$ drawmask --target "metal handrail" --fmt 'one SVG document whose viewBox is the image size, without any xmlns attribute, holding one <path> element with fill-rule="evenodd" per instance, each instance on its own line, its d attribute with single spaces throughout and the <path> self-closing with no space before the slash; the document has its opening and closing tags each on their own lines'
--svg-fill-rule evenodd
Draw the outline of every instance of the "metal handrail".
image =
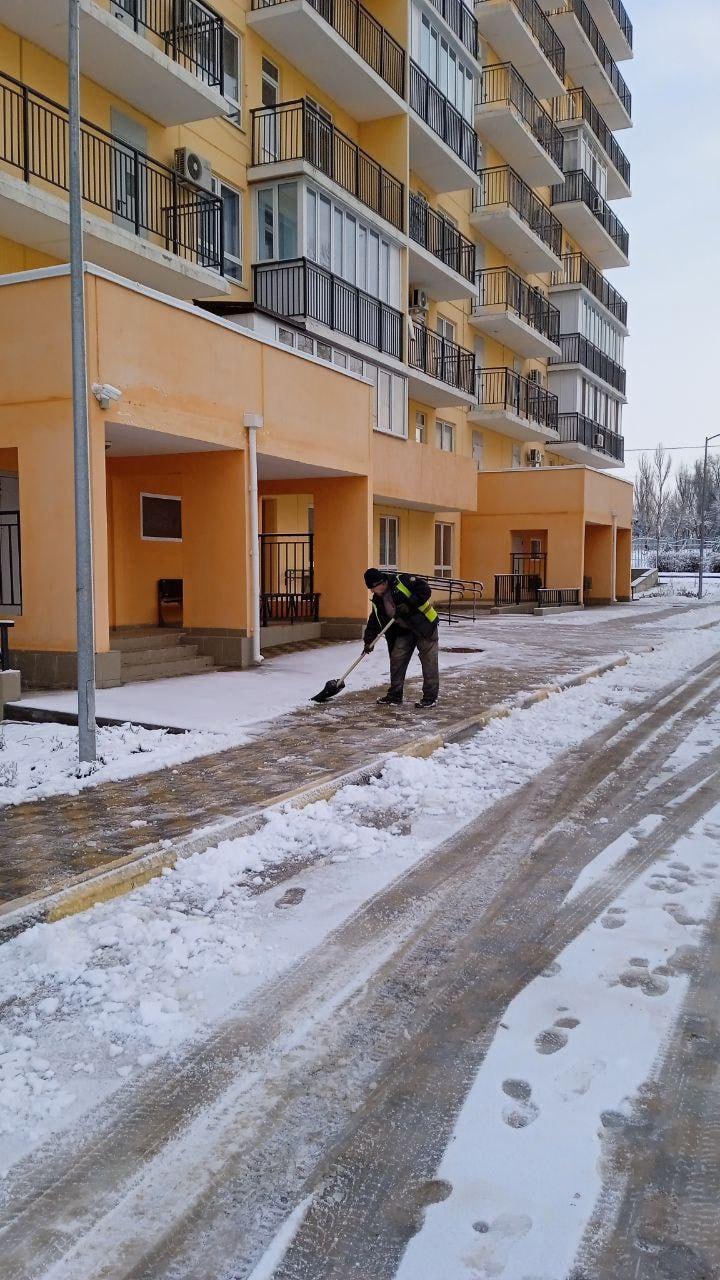
<svg viewBox="0 0 720 1280">
<path fill-rule="evenodd" d="M 477 21 L 471 8 L 461 0 L 430 0 L 431 4 L 441 15 L 473 57 L 477 57 L 478 51 L 478 38 Z"/>
<path fill-rule="evenodd" d="M 476 277 L 479 292 L 477 301 L 473 303 L 473 315 L 480 315 L 485 307 L 496 306 L 505 306 L 550 341 L 555 343 L 559 342 L 560 324 L 560 310 L 551 304 L 541 289 L 529 284 L 507 266 L 481 270 Z"/>
<path fill-rule="evenodd" d="M 555 123 L 568 123 L 582 120 L 586 122 L 626 184 L 630 185 L 630 162 L 587 92 L 583 87 L 571 89 L 561 96 L 554 98 L 551 103 L 552 117 Z"/>
<path fill-rule="evenodd" d="M 426 199 L 418 194 L 411 192 L 409 200 L 409 237 L 467 280 L 472 282 L 475 272 L 476 247 L 473 242 L 463 235 L 453 223 L 429 205 Z"/>
<path fill-rule="evenodd" d="M 573 13 L 585 34 L 614 90 L 627 113 L 630 117 L 632 102 L 630 91 L 592 17 L 584 0 L 562 0 L 551 12 L 556 14 L 568 12 Z"/>
<path fill-rule="evenodd" d="M 563 255 L 563 270 L 553 273 L 551 280 L 551 287 L 582 285 L 625 327 L 627 323 L 627 302 L 614 288 L 594 265 L 580 251 Z"/>
<path fill-rule="evenodd" d="M 411 58 L 410 65 L 410 106 L 422 119 L 471 170 L 476 171 L 478 155 L 478 139 L 474 129 L 451 102 Z"/>
<path fill-rule="evenodd" d="M 625 257 L 629 255 L 629 234 L 614 212 L 583 170 L 575 170 L 565 174 L 565 182 L 552 186 L 552 205 L 557 205 L 570 202 L 582 202 L 588 207 L 596 219 L 604 228 Z"/>
<path fill-rule="evenodd" d="M 526 378 L 508 367 L 477 369 L 477 402 L 484 407 L 510 411 L 522 418 L 536 422 L 547 430 L 558 431 L 558 397 L 536 382 Z"/>
<path fill-rule="evenodd" d="M 543 53 L 563 80 L 565 72 L 565 49 L 544 12 L 540 7 L 536 0 L 513 0 L 513 4 L 536 40 Z M 477 3 L 482 3 L 486 0 L 477 0 Z"/>
<path fill-rule="evenodd" d="M 475 358 L 474 353 L 430 330 L 423 324 L 415 322 L 409 341 L 408 362 L 409 366 L 425 373 L 454 388 L 472 396 L 475 376 Z"/>
<path fill-rule="evenodd" d="M 19 510 L 0 511 L 0 607 L 22 607 L 22 571 L 20 514 Z"/>
<path fill-rule="evenodd" d="M 552 117 L 544 107 L 519 73 L 511 63 L 507 62 L 484 67 L 478 82 L 477 107 L 505 102 L 515 110 L 559 169 L 562 169 L 564 140 Z"/>
<path fill-rule="evenodd" d="M 478 184 L 473 193 L 473 212 L 504 204 L 509 205 L 554 254 L 560 259 L 562 244 L 562 225 L 551 210 L 510 166 L 496 166 L 482 169 L 477 174 Z"/>
<path fill-rule="evenodd" d="M 604 453 L 620 462 L 624 462 L 624 437 L 580 413 L 561 413 L 558 420 L 558 429 L 561 443 L 578 443 L 588 448 Z M 599 434 L 603 436 L 603 444 L 600 446 L 595 443 Z"/>
<path fill-rule="evenodd" d="M 561 350 L 559 355 L 552 356 L 549 361 L 550 365 L 580 364 L 600 378 L 624 397 L 626 390 L 626 370 L 583 335 L 579 333 L 559 335 L 559 343 Z"/>
<path fill-rule="evenodd" d="M 402 98 L 405 94 L 405 50 L 358 0 L 308 0 L 309 4 L 328 25 Z M 279 6 L 288 0 L 252 0 L 252 7 L 255 11 Z"/>
<path fill-rule="evenodd" d="M 136 34 L 142 29 L 162 41 L 164 52 L 175 61 L 212 87 L 222 88 L 224 79 L 224 20 L 209 6 L 196 0 L 184 0 L 180 5 L 177 0 L 132 0 L 128 9 L 127 0 L 122 10 L 132 22 Z"/>
</svg>

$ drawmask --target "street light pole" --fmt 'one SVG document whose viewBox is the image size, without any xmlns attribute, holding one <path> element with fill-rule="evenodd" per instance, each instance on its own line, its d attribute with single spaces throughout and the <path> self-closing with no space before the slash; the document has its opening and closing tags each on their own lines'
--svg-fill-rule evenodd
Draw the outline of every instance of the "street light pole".
<svg viewBox="0 0 720 1280">
<path fill-rule="evenodd" d="M 703 599 L 704 551 L 705 537 L 705 519 L 708 452 L 708 445 L 712 441 L 720 438 L 720 433 L 705 438 L 703 470 L 701 492 L 700 533 L 700 551 L 698 585 L 698 598 Z"/>
<path fill-rule="evenodd" d="M 72 361 L 76 566 L 77 687 L 78 693 L 78 745 L 80 761 L 94 762 L 96 757 L 94 622 L 91 506 L 85 322 L 82 211 L 82 177 L 80 111 L 80 0 L 69 0 L 68 45 L 70 282 Z"/>
</svg>

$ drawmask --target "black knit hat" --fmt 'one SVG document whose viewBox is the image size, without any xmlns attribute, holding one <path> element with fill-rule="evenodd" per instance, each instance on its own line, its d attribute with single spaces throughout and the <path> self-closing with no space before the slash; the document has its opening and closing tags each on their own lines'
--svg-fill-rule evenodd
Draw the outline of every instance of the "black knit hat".
<svg viewBox="0 0 720 1280">
<path fill-rule="evenodd" d="M 366 570 L 364 576 L 365 583 L 368 589 L 372 589 L 380 583 L 387 580 L 387 574 L 380 571 L 376 568 L 371 567 Z"/>
</svg>

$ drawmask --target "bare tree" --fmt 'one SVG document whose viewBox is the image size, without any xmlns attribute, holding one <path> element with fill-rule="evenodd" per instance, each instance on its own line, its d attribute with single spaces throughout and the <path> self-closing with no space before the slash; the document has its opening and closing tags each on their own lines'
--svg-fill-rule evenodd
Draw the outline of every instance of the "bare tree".
<svg viewBox="0 0 720 1280">
<path fill-rule="evenodd" d="M 654 503 L 653 522 L 656 545 L 656 552 L 659 557 L 661 535 L 667 518 L 670 495 L 669 479 L 673 461 L 661 442 L 655 448 L 652 460 L 652 469 L 654 480 Z"/>
<path fill-rule="evenodd" d="M 655 478 L 653 466 L 649 456 L 644 452 L 640 456 L 634 486 L 634 498 L 635 518 L 638 532 L 645 536 L 649 535 L 654 523 L 655 501 Z"/>
<path fill-rule="evenodd" d="M 676 544 L 695 535 L 697 527 L 697 499 L 694 474 L 687 464 L 681 463 L 676 471 L 674 488 L 668 502 L 667 520 L 672 527 Z"/>
</svg>

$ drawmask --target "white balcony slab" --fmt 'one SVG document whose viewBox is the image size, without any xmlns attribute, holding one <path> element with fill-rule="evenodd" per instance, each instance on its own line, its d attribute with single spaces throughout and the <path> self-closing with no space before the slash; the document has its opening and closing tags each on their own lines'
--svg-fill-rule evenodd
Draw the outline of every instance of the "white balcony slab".
<svg viewBox="0 0 720 1280">
<path fill-rule="evenodd" d="M 634 55 L 632 48 L 614 14 L 609 0 L 585 0 L 588 9 L 612 57 L 617 61 L 632 59 Z M 558 0 L 539 0 L 541 7 L 547 12 L 551 11 L 558 6 Z"/>
<path fill-rule="evenodd" d="M 487 428 L 518 441 L 525 442 L 549 443 L 556 449 L 557 433 L 535 421 L 521 416 L 507 408 L 482 405 L 475 403 L 468 414 L 469 423 Z"/>
<path fill-rule="evenodd" d="M 87 260 L 125 277 L 181 299 L 212 297 L 229 293 L 229 283 L 216 272 L 195 264 L 172 253 L 150 238 L 144 238 L 106 218 L 87 212 L 83 216 L 85 256 Z M 69 256 L 68 205 L 64 197 L 0 172 L 0 236 L 33 248 L 59 261 L 67 261 Z"/>
<path fill-rule="evenodd" d="M 490 143 L 531 187 L 550 186 L 562 180 L 562 171 L 539 141 L 515 107 L 506 101 L 481 104 L 476 105 L 475 124 L 477 133 L 484 142 Z"/>
<path fill-rule="evenodd" d="M 345 110 L 357 121 L 367 121 L 406 113 L 407 106 L 404 100 L 306 0 L 285 0 L 248 11 L 246 24 L 335 100 L 342 103 Z"/>
<path fill-rule="evenodd" d="M 553 444 L 553 451 L 572 462 L 581 464 L 599 469 L 623 469 L 625 464 L 621 461 L 610 456 L 606 453 L 598 449 L 590 448 L 579 442 L 565 442 Z"/>
<path fill-rule="evenodd" d="M 479 332 L 493 339 L 518 354 L 526 358 L 550 358 L 559 354 L 561 348 L 504 304 L 499 303 L 486 305 L 473 310 L 469 318 L 470 325 Z"/>
<path fill-rule="evenodd" d="M 589 205 L 581 200 L 553 203 L 553 212 L 577 245 L 596 266 L 602 270 L 629 266 L 629 259 L 593 212 Z"/>
<path fill-rule="evenodd" d="M 566 55 L 566 72 L 575 84 L 585 88 L 611 130 L 620 130 L 632 127 L 632 119 L 593 48 L 591 43 L 572 9 L 552 12 L 549 16 L 550 22 L 565 47 Z"/>
<path fill-rule="evenodd" d="M 408 380 L 408 398 L 422 404 L 437 408 L 471 407 L 475 400 L 475 394 L 465 392 L 408 365 L 406 369 Z"/>
<path fill-rule="evenodd" d="M 504 252 L 522 272 L 550 272 L 560 270 L 562 260 L 532 229 L 508 203 L 474 210 L 470 217 L 472 225 L 485 237 Z"/>
<path fill-rule="evenodd" d="M 629 336 L 629 329 L 615 314 L 612 310 L 608 307 L 584 284 L 572 282 L 556 284 L 552 283 L 549 287 L 548 292 L 555 305 L 562 306 L 559 300 L 559 295 L 575 293 L 593 307 L 598 308 L 606 318 L 608 322 L 621 336 L 625 337 Z M 575 314 L 579 317 L 579 312 L 576 308 Z M 572 331 L 565 326 L 565 331 Z"/>
<path fill-rule="evenodd" d="M 476 285 L 411 238 L 407 241 L 409 254 L 408 277 L 410 288 L 422 288 L 436 301 L 476 300 L 478 291 Z"/>
<path fill-rule="evenodd" d="M 563 94 L 565 86 L 562 78 L 545 54 L 529 26 L 525 22 L 513 0 L 483 0 L 474 7 L 480 37 L 488 42 L 501 62 L 510 62 L 522 76 L 539 98 L 545 99 Z"/>
<path fill-rule="evenodd" d="M 220 92 L 166 55 L 160 41 L 155 44 L 152 34 L 139 32 L 113 14 L 107 6 L 94 0 L 81 0 L 81 69 L 83 74 L 160 123 L 167 126 L 190 122 L 226 114 L 228 107 Z M 67 60 L 68 24 L 68 0 L 1 0 L 0 19 L 4 25 L 63 61 Z"/>
<path fill-rule="evenodd" d="M 476 181 L 473 169 L 444 142 L 440 135 L 430 128 L 414 110 L 409 110 L 409 140 L 410 170 L 438 194 L 471 188 Z"/>
</svg>

